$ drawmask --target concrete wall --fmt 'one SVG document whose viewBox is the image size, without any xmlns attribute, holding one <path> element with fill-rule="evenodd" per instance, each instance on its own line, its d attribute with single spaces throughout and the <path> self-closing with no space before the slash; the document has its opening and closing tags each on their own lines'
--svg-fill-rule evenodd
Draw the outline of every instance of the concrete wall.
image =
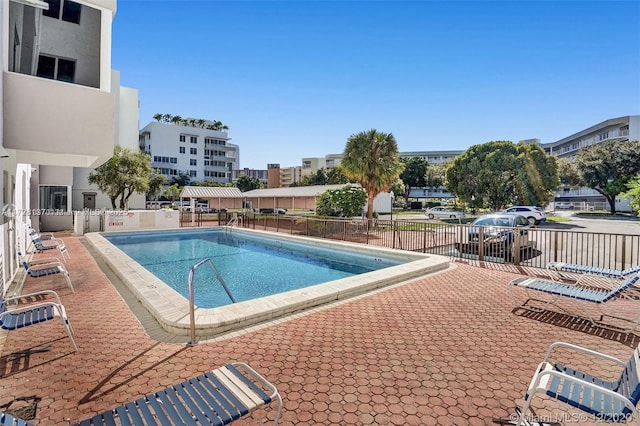
<svg viewBox="0 0 640 426">
<path fill-rule="evenodd" d="M 179 216 L 180 212 L 176 210 L 164 209 L 147 211 L 109 212 L 105 212 L 104 225 L 104 231 L 128 231 L 150 229 L 166 229 L 179 227 Z"/>
</svg>

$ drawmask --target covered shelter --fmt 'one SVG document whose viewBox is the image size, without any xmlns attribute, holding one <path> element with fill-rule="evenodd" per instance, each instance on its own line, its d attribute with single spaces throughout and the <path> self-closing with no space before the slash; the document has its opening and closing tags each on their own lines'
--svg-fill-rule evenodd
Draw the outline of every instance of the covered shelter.
<svg viewBox="0 0 640 426">
<path fill-rule="evenodd" d="M 319 195 L 328 190 L 336 190 L 352 184 L 339 184 L 335 185 L 321 185 L 279 188 L 256 189 L 242 193 L 245 198 L 245 203 L 257 211 L 267 208 L 281 208 L 289 210 L 302 210 L 315 211 L 317 199 Z"/>
<path fill-rule="evenodd" d="M 243 207 L 244 194 L 237 187 L 216 187 L 194 186 L 185 186 L 180 194 L 181 206 L 183 201 L 188 200 L 191 211 L 194 211 L 198 201 L 207 200 L 209 209 L 215 209 L 220 212 L 223 209 L 238 209 Z"/>
</svg>

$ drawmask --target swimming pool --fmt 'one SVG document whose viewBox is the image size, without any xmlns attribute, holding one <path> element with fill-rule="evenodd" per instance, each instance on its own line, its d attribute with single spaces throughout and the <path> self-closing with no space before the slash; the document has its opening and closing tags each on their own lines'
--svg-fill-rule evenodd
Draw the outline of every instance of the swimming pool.
<svg viewBox="0 0 640 426">
<path fill-rule="evenodd" d="M 276 240 L 259 235 L 252 235 L 219 229 L 198 229 L 178 233 L 154 232 L 130 232 L 115 234 L 105 234 L 106 239 L 186 298 L 188 297 L 188 278 L 191 267 L 204 258 L 209 258 L 226 284 L 234 300 L 240 302 L 361 274 L 408 262 L 399 259 L 342 250 L 340 251 L 292 241 Z M 202 308 L 215 308 L 233 303 L 211 268 L 205 267 L 197 270 L 194 276 L 195 304 Z"/>
<path fill-rule="evenodd" d="M 214 308 L 196 308 L 196 333 L 197 337 L 212 337 L 228 331 L 245 328 L 251 325 L 281 317 L 320 305 L 362 294 L 379 288 L 413 279 L 448 268 L 450 263 L 446 257 L 434 255 L 395 250 L 349 243 L 237 228 L 207 228 L 221 229 L 232 234 L 266 237 L 274 246 L 283 243 L 294 243 L 339 252 L 349 252 L 368 257 L 383 258 L 399 262 L 397 265 L 313 285 Z M 86 242 L 93 247 L 97 256 L 102 259 L 165 330 L 176 335 L 189 336 L 191 327 L 188 300 L 108 240 L 105 236 L 125 235 L 125 233 L 85 233 Z M 176 236 L 193 231 L 181 229 L 161 230 L 163 234 Z M 195 279 L 196 295 L 203 285 L 198 285 L 198 272 Z M 137 231 L 140 236 L 158 231 Z"/>
</svg>

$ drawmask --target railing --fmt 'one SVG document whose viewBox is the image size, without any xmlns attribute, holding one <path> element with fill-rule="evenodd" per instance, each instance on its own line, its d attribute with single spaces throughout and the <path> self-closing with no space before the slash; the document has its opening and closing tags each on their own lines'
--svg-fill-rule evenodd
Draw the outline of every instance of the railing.
<svg viewBox="0 0 640 426">
<path fill-rule="evenodd" d="M 566 231 L 538 228 L 530 228 L 521 236 L 518 229 L 505 228 L 501 231 L 511 231 L 514 237 L 501 243 L 495 242 L 480 244 L 476 241 L 469 241 L 470 230 L 476 226 L 438 222 L 390 220 L 374 220 L 370 227 L 365 219 L 340 220 L 305 217 L 292 217 L 288 215 L 250 218 L 244 222 L 244 227 L 315 237 L 347 241 L 404 250 L 435 254 L 458 258 L 476 259 L 480 261 L 506 263 L 544 269 L 549 262 L 565 262 L 612 269 L 623 269 L 640 264 L 640 235 L 632 235 Z M 482 235 L 478 239 L 483 242 L 489 235 Z"/>
<path fill-rule="evenodd" d="M 190 338 L 189 345 L 196 345 L 195 318 L 195 306 L 194 297 L 195 299 L 193 282 L 195 271 L 204 264 L 209 264 L 213 272 L 229 297 L 232 302 L 236 304 L 236 302 L 229 289 L 226 283 L 211 260 L 210 258 L 205 258 L 200 261 L 191 267 L 188 278 L 189 305 L 190 309 Z"/>
</svg>

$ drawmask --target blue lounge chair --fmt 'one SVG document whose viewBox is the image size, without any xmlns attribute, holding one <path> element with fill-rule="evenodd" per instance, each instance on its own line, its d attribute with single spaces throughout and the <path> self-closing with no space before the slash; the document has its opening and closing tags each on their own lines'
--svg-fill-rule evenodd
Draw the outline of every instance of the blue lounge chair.
<svg viewBox="0 0 640 426">
<path fill-rule="evenodd" d="M 32 424 L 18 418 L 12 416 L 8 414 L 0 412 L 0 426 L 33 426 Z"/>
<path fill-rule="evenodd" d="M 73 347 L 77 351 L 78 349 L 73 337 L 73 331 L 67 318 L 65 309 L 61 302 L 57 293 L 51 290 L 47 290 L 4 299 L 0 303 L 0 328 L 10 331 L 15 330 L 33 325 L 55 319 L 57 316 L 61 320 L 67 332 Z M 29 304 L 19 304 L 14 308 L 9 309 L 8 305 L 12 305 L 35 297 L 39 301 Z M 53 296 L 54 301 L 47 300 L 41 301 L 45 296 Z"/>
<path fill-rule="evenodd" d="M 640 346 L 635 349 L 628 362 L 624 362 L 611 356 L 564 342 L 556 342 L 550 346 L 544 359 L 535 372 L 528 389 L 519 420 L 516 424 L 523 424 L 535 395 L 540 392 L 589 414 L 598 422 L 629 423 L 633 420 L 637 425 L 640 421 L 636 407 L 640 398 Z M 593 360 L 592 365 L 599 365 L 604 361 L 614 363 L 620 366 L 622 370 L 618 378 L 611 380 L 599 378 L 588 373 L 577 370 L 558 362 L 551 361 L 551 356 L 556 347 L 588 355 L 600 361 Z"/>
<path fill-rule="evenodd" d="M 273 425 L 277 425 L 282 413 L 282 400 L 275 386 L 246 364 L 235 362 L 144 397 L 75 424 L 80 426 L 103 425 L 214 425 L 219 426 L 226 425 L 248 414 L 257 408 L 268 405 L 273 401 L 277 401 L 277 412 Z M 0 426 L 13 424 L 14 417 L 0 414 Z M 30 425 L 25 422 L 16 425 Z"/>
<path fill-rule="evenodd" d="M 120 424 L 127 425 L 156 424 L 167 425 L 201 424 L 206 425 L 226 425 L 248 414 L 256 408 L 270 404 L 273 400 L 277 401 L 277 410 L 274 425 L 278 423 L 282 410 L 282 401 L 276 387 L 245 363 L 231 363 L 212 371 L 149 395 L 76 424 L 82 426 L 115 424 L 116 419 Z"/>
<path fill-rule="evenodd" d="M 34 246 L 37 252 L 41 253 L 48 250 L 53 250 L 58 249 L 62 255 L 63 261 L 66 255 L 70 259 L 70 255 L 63 240 L 59 238 L 54 237 L 52 233 L 44 237 L 32 228 L 28 228 L 28 233 L 31 239 L 31 242 Z"/>
<path fill-rule="evenodd" d="M 17 252 L 20 263 L 26 271 L 25 280 L 27 276 L 34 278 L 38 278 L 51 275 L 60 274 L 64 277 L 68 285 L 72 292 L 75 292 L 74 288 L 71 282 L 69 272 L 58 258 L 52 257 L 42 258 L 29 262 L 25 260 L 20 251 Z"/>
<path fill-rule="evenodd" d="M 617 286 L 610 288 L 578 285 L 527 277 L 519 278 L 511 281 L 509 288 L 516 307 L 537 312 L 545 311 L 548 306 L 559 301 L 567 301 L 580 307 L 582 317 L 596 326 L 630 333 L 636 329 L 640 320 L 640 289 L 634 286 L 640 279 L 640 272 L 624 281 L 619 281 Z M 605 316 L 630 323 L 629 328 L 612 327 L 601 321 Z M 604 306 L 621 300 L 627 302 L 625 306 L 617 306 L 610 313 L 604 310 Z M 514 289 L 524 289 L 528 295 L 524 303 L 519 303 Z M 544 303 L 542 307 L 530 305 L 529 301 L 538 301 Z M 625 312 L 629 313 L 628 318 L 618 315 Z M 597 314 L 593 314 L 590 308 L 595 308 Z"/>
<path fill-rule="evenodd" d="M 552 262 L 547 265 L 547 269 L 562 277 L 575 278 L 575 275 L 589 274 L 608 278 L 623 279 L 640 272 L 640 265 L 639 265 L 622 270 L 587 266 L 578 264 L 573 264 L 561 262 Z"/>
</svg>

